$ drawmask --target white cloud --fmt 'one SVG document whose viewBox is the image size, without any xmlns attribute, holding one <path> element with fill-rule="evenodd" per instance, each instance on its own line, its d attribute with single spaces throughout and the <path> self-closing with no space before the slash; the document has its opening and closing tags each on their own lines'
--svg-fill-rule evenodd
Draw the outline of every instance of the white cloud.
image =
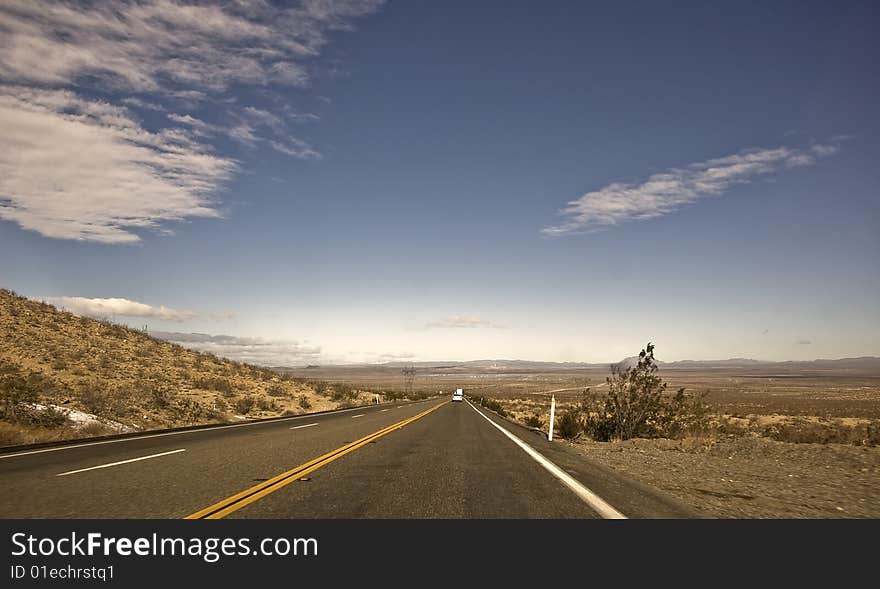
<svg viewBox="0 0 880 589">
<path fill-rule="evenodd" d="M 194 217 L 219 217 L 212 195 L 232 174 L 237 165 L 232 160 L 211 154 L 208 147 L 193 140 L 190 135 L 178 129 L 168 129 L 155 133 L 147 132 L 125 109 L 102 102 L 85 100 L 68 91 L 43 91 L 14 86 L 0 86 L 0 213 L 0 217 L 49 237 L 110 243 L 136 242 L 140 239 L 133 229 L 160 229 L 163 223 Z"/>
<path fill-rule="evenodd" d="M 140 2 L 95 2 L 86 11 L 79 5 L 43 0 L 5 0 L 0 7 L 0 77 L 23 82 L 72 85 L 86 76 L 99 77 L 109 86 L 140 92 L 182 89 L 223 90 L 233 83 L 260 84 L 278 83 L 303 85 L 309 82 L 304 60 L 315 56 L 326 43 L 328 31 L 350 29 L 350 19 L 375 11 L 382 0 L 307 0 L 295 5 L 277 7 L 267 2 L 199 4 L 159 0 Z"/>
<path fill-rule="evenodd" d="M 308 85 L 308 61 L 319 55 L 331 31 L 351 29 L 351 20 L 378 9 L 382 0 L 309 0 L 277 6 L 260 0 L 225 3 L 192 3 L 163 0 L 90 3 L 87 10 L 79 4 L 44 0 L 6 0 L 0 4 L 0 171 L 0 218 L 53 238 L 115 243 L 138 242 L 137 230 L 152 229 L 167 234 L 166 222 L 218 215 L 218 191 L 237 169 L 237 161 L 216 155 L 205 141 L 222 134 L 248 147 L 262 145 L 289 156 L 304 159 L 320 158 L 320 152 L 287 132 L 289 105 L 280 106 L 279 113 L 254 106 L 238 107 L 222 93 L 241 85 Z M 191 114 L 177 114 L 164 103 L 195 106 L 210 98 L 227 109 L 219 114 L 222 126 Z M 146 111 L 167 112 L 170 125 L 164 129 L 145 128 L 124 105 Z M 82 87 L 97 88 L 115 104 L 82 96 Z"/>
<path fill-rule="evenodd" d="M 447 328 L 464 328 L 468 329 L 479 328 L 503 328 L 503 326 L 494 322 L 471 316 L 452 316 L 443 318 L 438 321 L 430 322 L 424 325 L 422 329 Z"/>
<path fill-rule="evenodd" d="M 116 315 L 138 317 L 146 317 L 179 322 L 196 317 L 196 313 L 189 311 L 183 311 L 170 308 L 161 305 L 157 307 L 123 298 L 90 298 L 61 296 L 63 297 L 48 297 L 41 300 L 67 310 L 75 314 L 93 317 L 104 318 Z"/>
<path fill-rule="evenodd" d="M 567 219 L 563 224 L 542 228 L 542 234 L 553 236 L 590 232 L 629 221 L 650 219 L 670 213 L 685 205 L 706 197 L 720 194 L 736 185 L 750 182 L 753 178 L 775 172 L 780 166 L 793 167 L 815 164 L 817 158 L 838 152 L 838 146 L 816 144 L 806 150 L 786 147 L 771 149 L 753 149 L 652 175 L 643 183 L 612 183 L 596 191 L 590 192 L 571 202 L 561 212 Z"/>
<path fill-rule="evenodd" d="M 147 101 L 134 97 L 122 98 L 121 102 L 124 104 L 147 110 L 157 111 L 161 112 L 166 109 L 162 106 L 153 102 Z"/>
<path fill-rule="evenodd" d="M 165 117 L 174 122 L 189 127 L 199 137 L 225 135 L 245 146 L 252 148 L 265 141 L 273 150 L 298 159 L 321 159 L 321 154 L 306 142 L 292 136 L 287 131 L 287 125 L 282 118 L 268 111 L 251 106 L 247 106 L 238 113 L 229 113 L 230 117 L 236 121 L 230 126 L 212 124 L 188 114 L 167 113 Z M 270 130 L 276 139 L 267 138 L 260 134 L 261 128 Z"/>
<path fill-rule="evenodd" d="M 283 154 L 300 159 L 319 159 L 322 157 L 320 153 L 302 141 L 290 138 L 287 142 L 273 141 L 269 142 L 270 146 L 275 150 Z"/>
<path fill-rule="evenodd" d="M 268 366 L 288 366 L 314 362 L 321 354 L 321 347 L 291 340 L 268 340 L 261 338 L 242 337 L 227 335 L 211 335 L 199 333 L 181 333 L 156 331 L 149 335 L 193 349 L 244 362 Z"/>
</svg>

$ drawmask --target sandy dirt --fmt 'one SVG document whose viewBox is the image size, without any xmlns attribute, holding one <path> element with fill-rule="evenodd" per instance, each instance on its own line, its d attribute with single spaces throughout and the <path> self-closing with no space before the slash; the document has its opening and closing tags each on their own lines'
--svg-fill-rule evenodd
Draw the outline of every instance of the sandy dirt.
<svg viewBox="0 0 880 589">
<path fill-rule="evenodd" d="M 585 456 L 653 486 L 691 505 L 706 517 L 747 519 L 762 518 L 783 519 L 880 518 L 880 447 L 856 446 L 837 444 L 795 444 L 754 437 L 738 437 L 724 440 L 699 440 L 636 439 L 616 442 L 565 441 Z"/>
</svg>

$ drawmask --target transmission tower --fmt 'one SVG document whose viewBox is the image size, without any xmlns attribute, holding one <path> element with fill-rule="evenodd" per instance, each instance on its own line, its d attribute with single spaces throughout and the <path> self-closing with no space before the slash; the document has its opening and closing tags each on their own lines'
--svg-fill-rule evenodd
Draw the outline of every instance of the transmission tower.
<svg viewBox="0 0 880 589">
<path fill-rule="evenodd" d="M 404 376 L 405 390 L 407 395 L 411 395 L 413 391 L 413 384 L 415 377 L 416 371 L 414 367 L 411 365 L 404 368 L 402 372 Z"/>
</svg>

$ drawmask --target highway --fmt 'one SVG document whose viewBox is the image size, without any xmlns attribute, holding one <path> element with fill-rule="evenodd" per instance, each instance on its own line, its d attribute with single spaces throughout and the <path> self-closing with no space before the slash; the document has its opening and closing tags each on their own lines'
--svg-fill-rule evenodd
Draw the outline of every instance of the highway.
<svg viewBox="0 0 880 589">
<path fill-rule="evenodd" d="M 695 518 L 693 511 L 654 490 L 586 460 L 562 440 L 546 441 L 546 437 L 503 419 L 481 407 L 436 398 L 420 402 L 374 406 L 260 422 L 9 452 L 0 454 L 0 516 L 4 518 L 131 518 L 200 519 L 234 518 L 357 519 L 372 518 L 431 519 Z"/>
</svg>

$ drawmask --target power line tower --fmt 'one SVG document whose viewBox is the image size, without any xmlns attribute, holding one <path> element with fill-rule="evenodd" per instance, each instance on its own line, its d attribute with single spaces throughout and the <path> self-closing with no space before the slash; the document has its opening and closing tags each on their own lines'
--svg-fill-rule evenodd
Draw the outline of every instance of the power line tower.
<svg viewBox="0 0 880 589">
<path fill-rule="evenodd" d="M 415 377 L 416 372 L 415 368 L 411 365 L 404 367 L 402 372 L 404 376 L 405 391 L 408 396 L 412 394 L 413 390 L 413 384 Z"/>
</svg>

